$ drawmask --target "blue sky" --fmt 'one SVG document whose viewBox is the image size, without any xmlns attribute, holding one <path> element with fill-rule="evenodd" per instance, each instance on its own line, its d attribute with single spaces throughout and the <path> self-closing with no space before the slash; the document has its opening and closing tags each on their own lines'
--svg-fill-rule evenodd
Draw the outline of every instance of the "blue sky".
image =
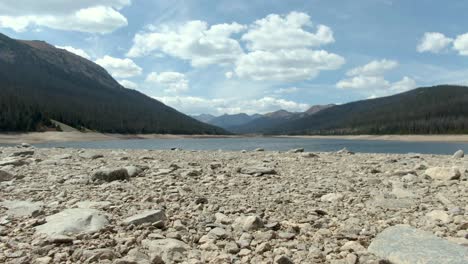
<svg viewBox="0 0 468 264">
<path fill-rule="evenodd" d="M 334 0 L 284 1 L 251 0 L 247 1 L 201 0 L 184 1 L 176 0 L 78 0 L 16 0 L 0 4 L 0 32 L 19 39 L 39 39 L 78 54 L 96 62 L 105 68 L 124 86 L 138 90 L 188 114 L 210 113 L 217 115 L 225 113 L 263 113 L 281 109 L 292 111 L 302 111 L 315 104 L 341 103 L 399 93 L 416 87 L 440 84 L 468 84 L 468 20 L 464 19 L 468 2 L 463 0 L 440 1 L 430 0 L 407 1 L 399 0 Z"/>
</svg>

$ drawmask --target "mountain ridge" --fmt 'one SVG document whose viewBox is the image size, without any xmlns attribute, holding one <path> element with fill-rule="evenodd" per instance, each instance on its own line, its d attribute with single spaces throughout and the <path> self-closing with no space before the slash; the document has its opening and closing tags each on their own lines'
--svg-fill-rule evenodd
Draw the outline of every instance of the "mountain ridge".
<svg viewBox="0 0 468 264">
<path fill-rule="evenodd" d="M 84 127 L 101 132 L 130 134 L 147 133 L 204 134 L 226 134 L 226 130 L 205 124 L 185 115 L 166 105 L 137 91 L 124 88 L 108 74 L 104 68 L 86 59 L 62 49 L 58 49 L 45 42 L 37 41 L 14 40 L 0 33 L 0 86 L 3 94 L 0 100 L 0 131 L 34 131 L 51 125 L 49 120 L 53 119 L 76 128 Z"/>
</svg>

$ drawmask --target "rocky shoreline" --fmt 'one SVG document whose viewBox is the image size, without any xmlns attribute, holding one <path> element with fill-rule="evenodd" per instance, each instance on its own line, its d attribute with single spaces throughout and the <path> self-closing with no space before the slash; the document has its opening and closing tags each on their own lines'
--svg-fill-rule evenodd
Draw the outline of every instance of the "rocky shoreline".
<svg viewBox="0 0 468 264">
<path fill-rule="evenodd" d="M 468 263 L 468 162 L 462 151 L 450 156 L 410 154 L 355 154 L 345 150 L 332 153 L 304 153 L 301 148 L 287 152 L 251 151 L 236 152 L 206 151 L 87 150 L 73 149 L 36 149 L 24 144 L 17 147 L 0 148 L 0 263 L 112 263 L 116 264 L 203 263 L 332 263 L 337 264 L 376 263 Z"/>
</svg>

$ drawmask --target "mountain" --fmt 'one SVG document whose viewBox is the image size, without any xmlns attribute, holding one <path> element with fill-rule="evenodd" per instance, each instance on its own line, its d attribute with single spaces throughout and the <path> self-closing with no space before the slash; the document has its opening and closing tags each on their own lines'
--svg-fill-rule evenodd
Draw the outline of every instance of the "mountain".
<svg viewBox="0 0 468 264">
<path fill-rule="evenodd" d="M 191 115 L 191 117 L 201 122 L 208 123 L 213 119 L 217 117 L 216 116 L 209 114 L 201 114 L 199 115 Z"/>
<path fill-rule="evenodd" d="M 227 130 L 231 129 L 230 128 L 238 126 L 243 125 L 256 119 L 260 116 L 258 115 L 248 115 L 244 113 L 239 113 L 241 114 L 235 114 L 231 115 L 227 114 L 221 115 L 223 116 L 216 117 L 207 122 L 209 123 L 209 124 L 223 128 Z"/>
<path fill-rule="evenodd" d="M 291 112 L 284 110 L 279 110 L 274 112 L 268 113 L 247 123 L 243 124 L 233 127 L 225 128 L 228 130 L 235 133 L 246 134 L 260 134 L 268 132 L 270 129 L 289 121 L 298 119 L 318 113 L 322 111 L 335 105 L 329 104 L 331 105 L 319 105 L 313 106 L 304 112 Z"/>
<path fill-rule="evenodd" d="M 71 126 L 75 128 L 88 128 L 96 131 L 112 133 L 134 133 L 215 134 L 226 133 L 223 129 L 202 123 L 179 112 L 137 91 L 124 88 L 116 81 L 100 66 L 79 56 L 53 46 L 41 41 L 32 41 L 14 40 L 0 33 L 0 131 L 32 131 L 43 130 L 54 126 L 50 120 L 54 120 Z"/>
<path fill-rule="evenodd" d="M 420 88 L 396 95 L 381 98 L 365 100 L 334 106 L 314 114 L 297 119 L 290 120 L 262 130 L 262 132 L 269 134 L 327 134 L 331 135 L 344 134 L 445 134 L 468 133 L 468 87 L 448 85 L 441 85 L 432 87 Z"/>
</svg>

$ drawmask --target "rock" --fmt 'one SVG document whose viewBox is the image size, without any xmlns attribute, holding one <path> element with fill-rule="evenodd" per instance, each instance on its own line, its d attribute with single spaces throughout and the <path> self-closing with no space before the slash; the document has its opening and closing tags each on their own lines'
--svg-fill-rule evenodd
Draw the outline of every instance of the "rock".
<svg viewBox="0 0 468 264">
<path fill-rule="evenodd" d="M 24 150 L 26 151 L 21 151 L 15 152 L 10 155 L 13 157 L 25 157 L 34 155 L 34 150 Z"/>
<path fill-rule="evenodd" d="M 306 158 L 316 158 L 320 157 L 318 155 L 311 152 L 309 152 L 301 154 L 301 157 Z"/>
<path fill-rule="evenodd" d="M 170 238 L 154 240 L 143 240 L 141 245 L 149 250 L 150 258 L 150 263 L 176 263 L 184 261 L 187 259 L 187 255 L 190 248 L 187 244 L 179 240 L 174 239 Z"/>
<path fill-rule="evenodd" d="M 341 251 L 345 251 L 360 252 L 365 252 L 366 250 L 366 248 L 364 247 L 359 243 L 355 241 L 347 241 L 340 249 Z"/>
<path fill-rule="evenodd" d="M 446 224 L 450 222 L 450 218 L 448 214 L 444 211 L 440 210 L 434 210 L 430 212 L 425 215 L 431 220 L 437 222 L 435 221 L 439 221 L 445 224 Z"/>
<path fill-rule="evenodd" d="M 245 167 L 247 168 L 242 168 L 240 169 L 240 173 L 244 174 L 260 176 L 268 174 L 277 174 L 277 173 L 274 169 L 270 168 L 262 167 Z"/>
<path fill-rule="evenodd" d="M 8 208 L 7 214 L 10 215 L 17 217 L 35 217 L 43 213 L 43 208 L 44 204 L 41 202 L 34 202 L 24 201 L 14 200 L 12 201 L 5 201 L 1 203 L 0 204 L 0 205 L 5 207 Z"/>
<path fill-rule="evenodd" d="M 397 225 L 386 229 L 378 235 L 369 246 L 368 251 L 395 264 L 423 263 L 430 264 L 448 263 L 455 264 L 460 264 L 467 263 L 468 259 L 468 248 L 467 248 L 437 237 L 430 233 L 407 226 L 401 225 Z"/>
<path fill-rule="evenodd" d="M 135 166 L 129 166 L 125 167 L 130 178 L 136 177 L 140 175 L 144 170 L 142 168 Z"/>
<path fill-rule="evenodd" d="M 324 195 L 319 199 L 323 202 L 336 202 L 341 200 L 345 197 L 342 194 L 338 193 L 330 193 L 325 195 Z"/>
<path fill-rule="evenodd" d="M 291 264 L 295 263 L 288 257 L 283 255 L 281 256 L 279 256 L 275 257 L 274 262 L 276 264 Z"/>
<path fill-rule="evenodd" d="M 0 182 L 9 181 L 13 180 L 14 179 L 16 178 L 11 174 L 8 172 L 1 170 L 0 171 Z"/>
<path fill-rule="evenodd" d="M 443 181 L 454 180 L 459 179 L 461 175 L 460 171 L 456 168 L 438 167 L 433 167 L 435 168 L 430 168 L 425 171 L 425 175 L 426 175 L 435 180 L 445 180 Z"/>
<path fill-rule="evenodd" d="M 164 222 L 168 219 L 167 218 L 164 211 L 162 210 L 149 210 L 151 211 L 146 211 L 130 217 L 126 218 L 123 222 L 124 224 L 129 225 L 140 225 L 146 223 L 153 223 L 161 221 Z"/>
<path fill-rule="evenodd" d="M 107 201 L 83 201 L 75 204 L 74 206 L 80 208 L 87 208 L 98 209 L 102 209 L 107 208 L 112 205 L 112 203 Z"/>
<path fill-rule="evenodd" d="M 49 237 L 48 241 L 51 243 L 58 244 L 69 244 L 73 243 L 73 239 L 74 240 L 72 237 L 64 235 L 54 235 L 50 237 Z"/>
<path fill-rule="evenodd" d="M 254 216 L 243 216 L 236 218 L 236 219 L 233 224 L 233 228 L 239 230 L 247 231 L 256 230 L 263 227 L 264 225 L 261 219 L 257 216 L 252 215 Z"/>
<path fill-rule="evenodd" d="M 237 244 L 236 243 L 231 241 L 232 242 L 228 242 L 225 246 L 224 250 L 228 253 L 233 254 L 237 254 L 240 250 Z"/>
<path fill-rule="evenodd" d="M 294 149 L 287 151 L 290 153 L 303 153 L 304 152 L 304 148 L 296 148 L 298 149 Z"/>
<path fill-rule="evenodd" d="M 463 150 L 459 150 L 457 151 L 453 154 L 453 158 L 458 159 L 460 159 L 464 157 L 464 152 Z"/>
<path fill-rule="evenodd" d="M 5 166 L 11 165 L 14 166 L 22 166 L 28 163 L 22 158 L 18 158 L 10 157 L 2 160 L 0 160 L 0 167 Z"/>
<path fill-rule="evenodd" d="M 266 150 L 262 148 L 257 148 L 253 151 L 258 152 L 263 152 Z"/>
<path fill-rule="evenodd" d="M 98 171 L 95 172 L 91 178 L 94 181 L 100 181 L 109 182 L 114 181 L 129 180 L 129 176 L 128 171 L 124 168 L 117 168 L 115 169 L 102 169 Z"/>
<path fill-rule="evenodd" d="M 83 152 L 85 153 L 81 153 L 80 152 L 79 157 L 86 159 L 94 160 L 95 159 L 101 158 L 105 157 L 101 154 L 92 152 Z"/>
<path fill-rule="evenodd" d="M 232 223 L 233 222 L 232 219 L 231 219 L 227 216 L 221 213 L 215 213 L 215 218 L 217 223 L 226 224 L 228 225 Z"/>
<path fill-rule="evenodd" d="M 52 263 L 52 260 L 54 260 L 50 257 L 39 257 L 41 258 L 37 258 L 31 263 L 34 264 L 47 264 Z"/>
<path fill-rule="evenodd" d="M 351 155 L 355 154 L 354 152 L 350 151 L 346 148 L 346 147 L 342 149 L 338 151 L 337 150 L 337 154 L 346 154 Z"/>
<path fill-rule="evenodd" d="M 109 224 L 107 218 L 99 211 L 95 209 L 73 208 L 75 209 L 66 209 L 59 213 L 46 217 L 46 223 L 42 225 L 36 227 L 36 232 L 44 234 L 51 236 L 72 234 L 83 233 L 89 233 L 96 232 L 100 230 Z"/>
</svg>

